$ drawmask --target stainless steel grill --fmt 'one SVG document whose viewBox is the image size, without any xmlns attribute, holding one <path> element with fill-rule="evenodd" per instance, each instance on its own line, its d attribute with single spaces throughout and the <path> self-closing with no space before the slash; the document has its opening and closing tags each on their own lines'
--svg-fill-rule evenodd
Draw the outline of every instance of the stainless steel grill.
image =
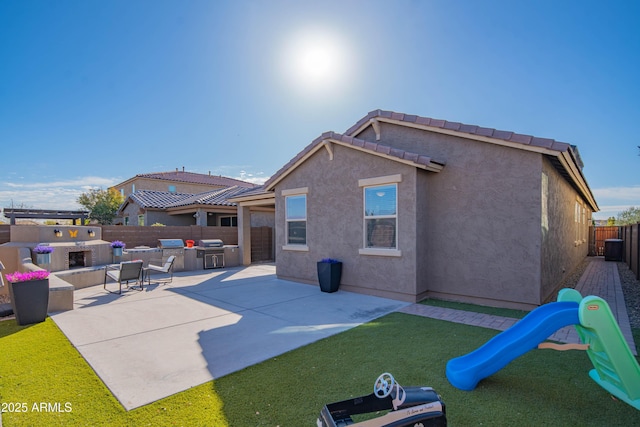
<svg viewBox="0 0 640 427">
<path fill-rule="evenodd" d="M 203 258 L 203 265 L 204 269 L 220 268 L 224 267 L 224 249 L 223 241 L 219 239 L 210 239 L 206 240 L 200 240 L 196 249 L 198 258 Z"/>
<path fill-rule="evenodd" d="M 166 262 L 167 259 L 171 256 L 176 256 L 174 263 L 174 271 L 179 271 L 184 270 L 184 241 L 181 239 L 158 239 L 158 246 L 162 251 L 162 263 Z"/>
</svg>

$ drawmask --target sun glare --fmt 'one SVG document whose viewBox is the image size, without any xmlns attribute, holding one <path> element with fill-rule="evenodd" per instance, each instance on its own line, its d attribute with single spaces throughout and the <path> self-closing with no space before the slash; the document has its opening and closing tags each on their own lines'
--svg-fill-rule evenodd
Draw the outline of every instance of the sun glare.
<svg viewBox="0 0 640 427">
<path fill-rule="evenodd" d="M 348 61 L 345 43 L 341 41 L 338 35 L 329 31 L 314 30 L 299 33 L 292 35 L 284 56 L 284 64 L 288 81 L 296 85 L 298 89 L 305 91 L 322 91 L 330 89 L 337 89 L 339 85 L 348 79 L 348 71 L 346 65 Z"/>
</svg>

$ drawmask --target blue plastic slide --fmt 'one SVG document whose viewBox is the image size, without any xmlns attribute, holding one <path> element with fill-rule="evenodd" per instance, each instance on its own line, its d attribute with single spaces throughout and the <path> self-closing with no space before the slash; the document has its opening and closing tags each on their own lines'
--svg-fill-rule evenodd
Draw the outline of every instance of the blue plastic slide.
<svg viewBox="0 0 640 427">
<path fill-rule="evenodd" d="M 553 302 L 541 306 L 532 311 L 512 327 L 494 337 L 478 349 L 465 355 L 450 360 L 446 366 L 446 375 L 450 383 L 458 389 L 470 391 L 476 387 L 479 381 L 495 373 L 503 368 L 513 360 L 536 347 L 559 329 L 565 326 L 579 324 L 579 304 L 575 302 Z"/>
</svg>

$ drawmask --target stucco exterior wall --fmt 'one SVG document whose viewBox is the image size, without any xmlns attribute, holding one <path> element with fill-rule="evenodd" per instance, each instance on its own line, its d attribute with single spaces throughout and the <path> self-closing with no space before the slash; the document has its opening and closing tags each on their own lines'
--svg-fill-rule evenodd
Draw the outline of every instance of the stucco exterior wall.
<svg viewBox="0 0 640 427">
<path fill-rule="evenodd" d="M 576 235 L 587 237 L 587 224 L 580 222 L 585 234 L 577 234 L 574 213 L 577 192 L 560 174 L 543 154 L 512 147 L 380 122 L 382 144 L 426 155 L 445 164 L 441 172 L 433 173 L 333 143 L 333 161 L 325 149 L 319 150 L 280 181 L 276 187 L 276 255 L 278 276 L 317 284 L 316 262 L 326 256 L 344 261 L 341 288 L 408 301 L 433 297 L 507 307 L 531 309 L 545 302 L 563 279 L 587 254 L 587 242 L 575 242 Z M 364 256 L 357 251 L 363 247 L 363 189 L 357 185 L 359 179 L 384 176 L 402 174 L 402 181 L 398 186 L 398 249 L 403 252 L 401 257 Z M 285 250 L 285 201 L 282 190 L 307 187 L 307 252 Z M 370 127 L 355 137 L 376 142 L 374 130 Z M 591 218 L 588 210 L 584 218 Z"/>
<path fill-rule="evenodd" d="M 431 176 L 435 179 L 434 173 L 420 170 L 416 170 L 416 234 L 415 238 L 416 250 L 416 300 L 419 301 L 426 298 L 429 291 L 430 275 L 428 263 L 424 261 L 429 258 L 431 251 L 435 249 L 430 244 L 428 237 L 429 229 L 431 225 L 428 219 L 427 213 L 431 202 L 430 195 L 429 181 Z"/>
<path fill-rule="evenodd" d="M 251 211 L 251 227 L 268 227 L 275 228 L 275 212 Z"/>
<path fill-rule="evenodd" d="M 445 163 L 444 170 L 430 177 L 421 204 L 424 210 L 418 220 L 423 231 L 417 237 L 425 240 L 417 262 L 422 273 L 420 290 L 428 290 L 429 296 L 494 305 L 530 307 L 540 304 L 540 264 L 541 250 L 540 227 L 540 178 L 542 167 L 542 155 L 497 145 L 382 123 L 381 130 L 381 143 L 424 154 Z M 375 138 L 369 129 L 358 137 Z"/>
<path fill-rule="evenodd" d="M 164 210 L 148 209 L 141 209 L 136 203 L 129 203 L 123 211 L 122 218 L 122 222 L 124 225 L 124 218 L 129 216 L 129 226 L 138 226 L 138 215 L 144 215 L 144 224 L 141 225 L 149 226 L 155 223 L 160 223 L 167 226 L 179 226 L 196 225 L 196 220 L 192 214 L 178 215 L 168 215 Z"/>
<path fill-rule="evenodd" d="M 416 289 L 416 207 L 415 202 L 416 168 L 333 144 L 334 158 L 330 160 L 327 151 L 323 149 L 317 152 L 278 184 L 276 188 L 276 270 L 279 277 L 317 284 L 317 261 L 329 257 L 343 261 L 341 289 L 356 291 L 408 301 L 415 301 Z M 363 190 L 358 184 L 359 179 L 385 176 L 401 173 L 403 181 L 398 184 L 398 248 L 403 256 L 397 257 L 360 255 L 359 250 L 364 246 L 363 211 Z M 285 225 L 285 201 L 282 190 L 308 187 L 307 202 L 307 252 L 283 250 L 286 238 Z"/>
<path fill-rule="evenodd" d="M 591 215 L 591 211 L 583 200 L 578 198 L 578 192 L 565 180 L 561 176 L 546 158 L 543 162 L 542 190 L 541 195 L 546 201 L 542 201 L 541 236 L 542 242 L 541 265 L 541 302 L 555 300 L 555 293 L 562 282 L 579 264 L 588 255 L 588 226 Z M 580 222 L 576 223 L 575 216 L 576 201 L 581 201 L 586 210 L 584 220 L 581 215 Z"/>
</svg>

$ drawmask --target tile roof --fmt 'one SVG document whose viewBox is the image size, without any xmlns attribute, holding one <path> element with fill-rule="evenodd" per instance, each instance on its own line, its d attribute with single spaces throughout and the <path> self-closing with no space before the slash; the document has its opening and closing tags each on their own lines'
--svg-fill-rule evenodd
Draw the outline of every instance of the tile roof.
<svg viewBox="0 0 640 427">
<path fill-rule="evenodd" d="M 236 203 L 229 202 L 227 199 L 234 196 L 241 194 L 248 190 L 252 190 L 254 188 L 248 189 L 245 187 L 234 186 L 225 188 L 191 195 L 181 200 L 172 203 L 167 206 L 168 208 L 192 205 L 206 205 L 229 206 L 236 206 Z"/>
<path fill-rule="evenodd" d="M 177 171 L 137 174 L 136 177 L 164 180 L 197 184 L 214 185 L 229 187 L 230 186 L 239 186 L 247 188 L 252 188 L 256 186 L 255 184 L 240 180 L 219 175 L 203 174 L 175 170 Z"/>
<path fill-rule="evenodd" d="M 566 151 L 570 148 L 570 144 L 557 141 L 553 139 L 535 137 L 530 135 L 520 134 L 509 131 L 500 130 L 437 119 L 382 110 L 378 109 L 370 112 L 364 117 L 346 131 L 344 135 L 352 135 L 373 119 L 384 119 L 409 123 L 440 129 L 459 132 L 531 146 L 536 146 L 545 148 L 560 152 Z"/>
<path fill-rule="evenodd" d="M 146 208 L 165 208 L 169 205 L 191 196 L 191 194 L 177 193 L 148 190 L 137 190 L 128 197 L 140 206 Z"/>
<path fill-rule="evenodd" d="M 224 188 L 195 194 L 181 193 L 176 193 L 148 190 L 138 190 L 129 196 L 135 203 L 144 208 L 150 208 L 165 209 L 194 205 L 227 206 L 236 206 L 236 203 L 226 200 L 229 198 L 240 195 L 247 191 L 255 189 L 237 186 L 233 186 Z"/>
<path fill-rule="evenodd" d="M 416 127 L 435 132 L 469 134 L 469 138 L 498 143 L 504 141 L 515 147 L 522 145 L 523 149 L 544 153 L 552 161 L 554 165 L 576 190 L 584 196 L 597 212 L 598 207 L 582 173 L 583 164 L 576 146 L 548 138 L 542 138 L 513 132 L 443 120 L 382 110 L 373 110 L 342 134 L 331 132 L 326 132 L 312 142 L 267 180 L 264 185 L 264 191 L 271 191 L 280 180 L 323 145 L 326 140 L 383 156 L 394 157 L 403 162 L 436 172 L 442 169 L 444 163 L 432 159 L 428 156 L 415 153 L 375 142 L 359 139 L 354 136 L 371 124 L 378 133 L 376 121 L 389 122 L 411 127 Z M 574 170 L 572 164 L 576 165 L 578 170 Z"/>
<path fill-rule="evenodd" d="M 423 167 L 444 166 L 442 162 L 435 161 L 431 157 L 396 148 L 383 144 L 364 140 L 330 131 L 331 132 L 325 132 L 314 140 L 266 181 L 264 185 L 267 189 L 292 167 L 316 148 L 320 144 L 328 140 L 332 140 L 374 154 L 379 154 L 396 158 L 405 162 L 413 163 L 416 167 Z"/>
</svg>

